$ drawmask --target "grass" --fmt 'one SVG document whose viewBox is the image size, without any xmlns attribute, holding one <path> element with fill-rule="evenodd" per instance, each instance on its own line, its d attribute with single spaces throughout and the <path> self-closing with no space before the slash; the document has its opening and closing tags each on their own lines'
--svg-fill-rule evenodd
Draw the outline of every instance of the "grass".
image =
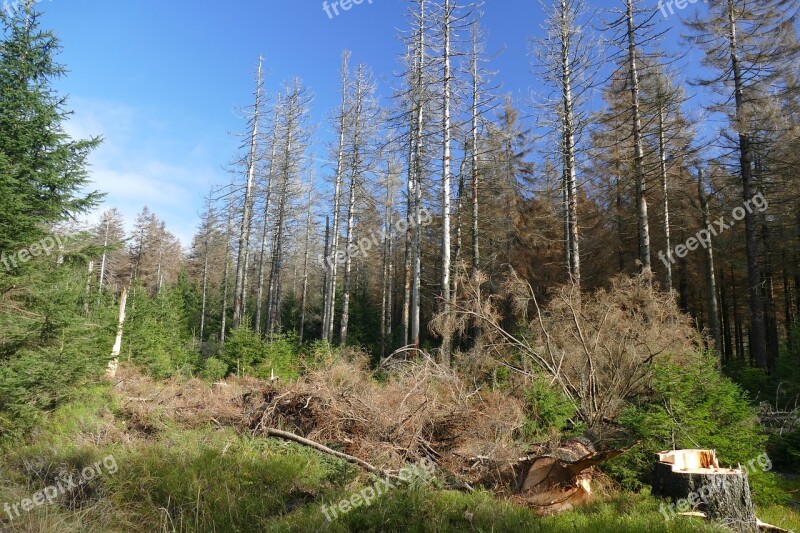
<svg viewBox="0 0 800 533">
<path fill-rule="evenodd" d="M 693 532 L 717 532 L 725 530 L 692 518 L 667 522 L 659 512 L 656 500 L 649 497 L 630 494 L 621 494 L 579 509 L 548 518 L 539 518 L 526 508 L 498 500 L 488 492 L 481 491 L 471 494 L 449 491 L 439 491 L 422 488 L 413 490 L 397 490 L 368 507 L 347 514 L 329 524 L 319 506 L 315 505 L 271 523 L 267 531 L 276 532 L 311 531 L 401 531 L 420 532 L 427 531 L 450 532 L 472 531 L 481 532 L 499 531 L 508 532 L 615 532 L 619 533 L 658 532 L 688 533 Z"/>
<path fill-rule="evenodd" d="M 29 442 L 12 444 L 0 449 L 0 503 L 21 501 L 50 484 L 58 468 L 78 469 L 111 454 L 120 468 L 113 475 L 108 473 L 92 481 L 77 494 L 69 494 L 55 504 L 38 507 L 11 522 L 0 520 L 0 532 L 112 532 L 147 531 L 212 532 L 412 531 L 597 532 L 631 533 L 650 532 L 678 533 L 726 531 L 699 519 L 680 517 L 667 521 L 659 511 L 660 501 L 646 494 L 623 492 L 601 495 L 590 505 L 552 517 L 539 518 L 527 508 L 498 499 L 486 490 L 468 494 L 424 486 L 402 487 L 389 491 L 371 504 L 328 521 L 322 509 L 356 493 L 372 481 L 351 466 L 304 447 L 275 440 L 252 437 L 212 425 L 189 430 L 162 424 L 160 430 L 147 436 L 136 432 L 116 409 L 109 387 L 99 386 L 84 390 L 75 401 L 51 414 L 47 425 L 38 430 Z M 800 514 L 785 507 L 776 505 L 758 509 L 761 520 L 800 531 Z M 781 487 L 787 492 L 797 491 L 797 482 Z"/>
</svg>

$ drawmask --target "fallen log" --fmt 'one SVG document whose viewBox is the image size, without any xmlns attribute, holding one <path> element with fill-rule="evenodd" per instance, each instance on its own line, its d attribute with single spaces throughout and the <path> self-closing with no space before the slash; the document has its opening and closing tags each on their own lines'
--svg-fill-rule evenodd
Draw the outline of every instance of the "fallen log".
<svg viewBox="0 0 800 533">
<path fill-rule="evenodd" d="M 680 514 L 692 511 L 701 511 L 708 519 L 719 522 L 736 531 L 745 532 L 759 531 L 746 470 L 739 468 L 720 468 L 716 455 L 714 450 L 693 450 L 675 450 L 659 453 L 655 467 L 652 494 L 672 499 L 675 503 L 668 507 L 673 514 Z"/>
<path fill-rule="evenodd" d="M 273 428 L 264 428 L 264 431 L 267 435 L 284 439 L 309 447 L 321 452 L 357 465 L 368 472 L 391 480 L 400 481 L 406 481 L 407 479 L 388 470 L 378 468 L 367 462 L 357 457 L 335 450 L 317 442 L 302 437 L 293 433 Z M 469 484 L 456 478 L 453 474 L 448 472 L 454 480 L 445 483 L 445 488 L 452 490 L 457 490 L 471 492 L 474 490 Z"/>
<path fill-rule="evenodd" d="M 289 440 L 302 445 L 310 447 L 316 450 L 338 458 L 359 466 L 368 472 L 391 479 L 399 480 L 399 477 L 386 470 L 380 469 L 363 460 L 345 453 L 334 450 L 326 446 L 302 437 L 296 434 L 272 428 L 265 428 L 264 431 L 267 435 Z"/>
</svg>

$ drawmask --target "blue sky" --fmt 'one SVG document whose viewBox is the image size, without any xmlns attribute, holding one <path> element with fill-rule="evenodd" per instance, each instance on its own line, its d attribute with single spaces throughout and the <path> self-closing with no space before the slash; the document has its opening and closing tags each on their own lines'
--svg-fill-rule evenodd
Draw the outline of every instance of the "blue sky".
<svg viewBox="0 0 800 533">
<path fill-rule="evenodd" d="M 330 20 L 323 9 L 321 0 L 242 0 L 224 3 L 207 0 L 184 1 L 42 0 L 37 6 L 45 12 L 43 24 L 58 33 L 64 49 L 58 60 L 68 67 L 69 75 L 57 83 L 58 90 L 70 96 L 69 107 L 75 111 L 67 130 L 75 136 L 104 135 L 105 143 L 92 157 L 92 178 L 97 189 L 109 193 L 104 207 L 119 207 L 130 224 L 143 205 L 148 204 L 188 246 L 204 197 L 212 184 L 227 183 L 226 163 L 233 158 L 239 141 L 230 134 L 243 132 L 244 122 L 236 109 L 250 104 L 258 56 L 263 53 L 267 70 L 266 88 L 275 93 L 284 81 L 298 75 L 314 94 L 311 117 L 318 126 L 314 153 L 324 154 L 324 143 L 331 139 L 328 113 L 336 107 L 341 51 L 351 49 L 354 63 L 365 62 L 371 67 L 385 96 L 394 84 L 402 48 L 397 37 L 406 27 L 406 0 L 366 0 Z M 506 91 L 522 102 L 537 82 L 531 74 L 527 39 L 540 31 L 542 12 L 537 0 L 487 0 L 483 23 L 489 34 L 488 51 L 503 51 L 491 64 Z M 617 1 L 602 0 L 591 5 L 598 8 L 618 5 Z M 665 24 L 679 24 L 677 15 Z"/>
</svg>

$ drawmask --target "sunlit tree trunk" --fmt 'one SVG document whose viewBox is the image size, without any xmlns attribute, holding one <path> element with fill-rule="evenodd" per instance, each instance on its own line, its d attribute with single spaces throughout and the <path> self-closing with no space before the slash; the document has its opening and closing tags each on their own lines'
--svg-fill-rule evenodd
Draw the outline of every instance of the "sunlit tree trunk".
<svg viewBox="0 0 800 533">
<path fill-rule="evenodd" d="M 250 150 L 242 213 L 242 219 L 238 243 L 238 254 L 233 307 L 233 327 L 237 328 L 244 314 L 246 290 L 246 280 L 251 228 L 252 224 L 252 200 L 257 156 L 259 115 L 262 102 L 262 68 L 263 58 L 259 58 L 255 96 L 255 102 L 252 120 L 252 129 L 250 141 Z"/>
</svg>

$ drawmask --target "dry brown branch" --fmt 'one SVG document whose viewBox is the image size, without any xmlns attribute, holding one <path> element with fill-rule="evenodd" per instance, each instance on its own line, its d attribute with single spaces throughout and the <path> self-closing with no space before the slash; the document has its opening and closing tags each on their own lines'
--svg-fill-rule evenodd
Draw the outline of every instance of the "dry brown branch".
<svg viewBox="0 0 800 533">
<path fill-rule="evenodd" d="M 381 470 L 370 464 L 356 457 L 337 451 L 318 443 L 291 433 L 273 428 L 265 428 L 265 434 L 278 437 L 303 445 L 344 460 L 357 465 L 371 473 L 392 479 L 399 480 L 399 477 L 385 470 Z"/>
<path fill-rule="evenodd" d="M 552 385 L 556 385 L 574 405 L 579 416 L 589 427 L 595 427 L 605 419 L 613 419 L 623 407 L 627 398 L 642 391 L 654 362 L 668 358 L 678 362 L 697 353 L 696 334 L 687 317 L 682 314 L 669 294 L 662 293 L 644 277 L 616 277 L 608 290 L 601 289 L 592 294 L 582 294 L 571 284 L 554 290 L 545 306 L 541 306 L 531 285 L 510 269 L 500 294 L 478 299 L 482 277 L 472 278 L 463 273 L 459 285 L 462 291 L 454 303 L 453 312 L 462 317 L 455 321 L 460 325 L 476 321 L 482 332 L 482 337 L 468 357 L 471 361 L 491 361 L 490 366 L 505 366 L 518 372 L 523 379 L 530 379 L 533 374 L 544 375 Z M 501 302 L 509 300 L 517 319 L 525 321 L 520 335 L 504 330 Z M 441 334 L 452 324 L 435 316 L 431 328 Z M 455 336 L 463 331 L 458 329 L 448 333 Z"/>
</svg>

